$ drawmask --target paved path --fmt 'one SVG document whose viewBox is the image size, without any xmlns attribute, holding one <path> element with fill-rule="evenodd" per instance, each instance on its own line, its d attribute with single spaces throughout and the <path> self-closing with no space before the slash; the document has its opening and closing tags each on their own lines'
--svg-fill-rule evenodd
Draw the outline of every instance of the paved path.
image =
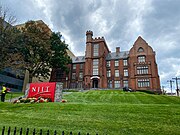
<svg viewBox="0 0 180 135">
<path fill-rule="evenodd" d="M 7 102 L 15 102 L 13 101 L 20 99 L 18 98 L 23 97 L 23 94 L 22 96 L 10 99 L 4 101 Z M 73 93 L 74 92 L 63 92 L 63 95 L 65 95 Z"/>
<path fill-rule="evenodd" d="M 6 102 L 14 102 L 14 101 L 19 99 L 21 97 L 15 97 L 17 98 L 14 98 L 10 99 L 4 101 Z"/>
<path fill-rule="evenodd" d="M 23 94 L 22 96 L 10 99 L 4 101 L 7 102 L 15 102 L 13 101 L 20 99 L 18 98 L 23 97 Z M 63 92 L 63 95 L 65 95 L 73 93 L 74 92 Z M 83 90 L 80 92 L 86 92 L 90 90 L 88 90 Z"/>
</svg>

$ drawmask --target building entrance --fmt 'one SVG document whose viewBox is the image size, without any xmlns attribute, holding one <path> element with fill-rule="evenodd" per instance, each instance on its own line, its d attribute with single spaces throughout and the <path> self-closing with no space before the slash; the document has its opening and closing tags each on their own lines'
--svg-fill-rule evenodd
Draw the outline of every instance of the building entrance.
<svg viewBox="0 0 180 135">
<path fill-rule="evenodd" d="M 92 84 L 92 88 L 98 88 L 98 79 L 96 78 L 94 78 Z"/>
</svg>

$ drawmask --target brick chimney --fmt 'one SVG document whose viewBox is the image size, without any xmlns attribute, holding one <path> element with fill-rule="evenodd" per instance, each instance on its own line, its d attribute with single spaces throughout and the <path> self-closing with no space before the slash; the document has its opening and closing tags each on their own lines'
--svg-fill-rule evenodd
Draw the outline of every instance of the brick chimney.
<svg viewBox="0 0 180 135">
<path fill-rule="evenodd" d="M 120 53 L 120 47 L 116 47 L 116 53 Z"/>
</svg>

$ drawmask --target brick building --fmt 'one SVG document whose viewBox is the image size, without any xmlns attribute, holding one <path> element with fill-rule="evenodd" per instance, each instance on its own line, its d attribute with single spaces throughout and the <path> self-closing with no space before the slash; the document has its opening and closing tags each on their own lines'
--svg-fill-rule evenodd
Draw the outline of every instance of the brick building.
<svg viewBox="0 0 180 135">
<path fill-rule="evenodd" d="M 80 89 L 89 89 L 93 88 L 108 89 L 119 89 L 125 87 L 129 87 L 135 90 L 151 90 L 155 91 L 160 92 L 160 83 L 157 66 L 155 58 L 155 53 L 151 47 L 147 44 L 145 40 L 140 37 L 138 37 L 130 51 L 121 51 L 119 46 L 116 48 L 116 52 L 109 51 L 108 47 L 104 38 L 103 37 L 93 38 L 93 31 L 86 31 L 86 47 L 85 56 L 80 56 L 72 58 L 72 64 L 67 66 L 71 69 L 68 75 L 63 73 L 59 70 L 54 70 L 51 77 L 51 81 L 60 81 L 64 83 L 64 88 L 71 89 L 77 88 Z"/>
</svg>

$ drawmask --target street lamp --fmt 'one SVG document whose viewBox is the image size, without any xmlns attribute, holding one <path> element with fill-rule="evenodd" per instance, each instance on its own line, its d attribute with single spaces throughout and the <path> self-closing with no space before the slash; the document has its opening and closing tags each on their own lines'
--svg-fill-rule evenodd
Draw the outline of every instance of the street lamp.
<svg viewBox="0 0 180 135">
<path fill-rule="evenodd" d="M 178 80 L 180 80 L 180 78 L 176 77 L 171 79 L 175 79 L 176 80 L 176 84 L 177 90 L 176 88 L 177 94 L 178 97 L 179 95 L 179 91 L 178 84 Z"/>
<path fill-rule="evenodd" d="M 66 89 L 68 89 L 68 77 L 66 77 Z"/>
<path fill-rule="evenodd" d="M 172 96 L 172 83 L 175 81 L 169 80 L 166 82 L 170 82 L 171 94 Z"/>
</svg>

